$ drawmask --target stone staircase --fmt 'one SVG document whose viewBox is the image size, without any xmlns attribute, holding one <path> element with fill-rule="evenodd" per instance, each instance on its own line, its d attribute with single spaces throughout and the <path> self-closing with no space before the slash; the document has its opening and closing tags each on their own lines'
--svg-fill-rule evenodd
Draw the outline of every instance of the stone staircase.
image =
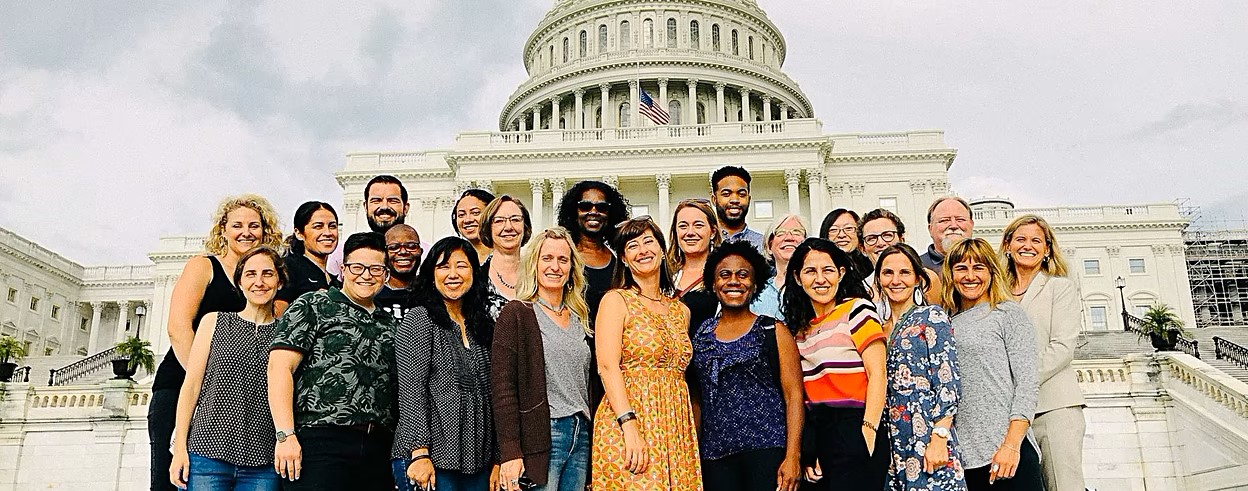
<svg viewBox="0 0 1248 491">
<path fill-rule="evenodd" d="M 1075 359 L 1090 359 L 1119 358 L 1126 354 L 1135 353 L 1153 353 L 1154 349 L 1148 339 L 1139 339 L 1135 333 L 1120 331 L 1091 331 L 1079 335 Z M 1217 360 L 1214 355 L 1213 337 L 1217 336 L 1231 341 L 1243 346 L 1248 346 L 1248 327 L 1210 327 L 1204 328 L 1189 329 L 1194 339 L 1198 341 L 1201 360 L 1235 378 L 1248 384 L 1248 369 L 1226 360 Z"/>
</svg>

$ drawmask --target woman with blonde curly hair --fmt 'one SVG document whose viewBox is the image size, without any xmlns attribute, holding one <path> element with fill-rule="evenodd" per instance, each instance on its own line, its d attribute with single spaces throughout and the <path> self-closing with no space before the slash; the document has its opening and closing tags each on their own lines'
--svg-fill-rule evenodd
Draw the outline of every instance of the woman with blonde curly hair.
<svg viewBox="0 0 1248 491">
<path fill-rule="evenodd" d="M 278 225 L 277 215 L 272 206 L 265 198 L 252 194 L 245 194 L 224 199 L 217 207 L 212 228 L 205 243 L 206 254 L 189 259 L 175 286 L 170 299 L 169 319 L 167 327 L 171 346 L 156 373 L 148 415 L 148 429 L 151 454 L 151 490 L 174 490 L 167 473 L 171 463 L 170 443 L 174 427 L 179 392 L 186 374 L 183 363 L 187 359 L 200 319 L 210 312 L 239 312 L 246 306 L 245 300 L 227 272 L 234 271 L 241 257 L 255 247 L 264 246 L 280 251 L 283 236 Z"/>
</svg>

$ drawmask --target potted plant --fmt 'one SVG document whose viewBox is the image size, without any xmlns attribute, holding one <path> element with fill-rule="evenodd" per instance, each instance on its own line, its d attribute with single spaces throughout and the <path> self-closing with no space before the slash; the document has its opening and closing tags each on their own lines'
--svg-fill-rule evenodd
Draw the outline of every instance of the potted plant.
<svg viewBox="0 0 1248 491">
<path fill-rule="evenodd" d="M 116 379 L 131 379 L 140 366 L 149 374 L 155 372 L 155 357 L 150 348 L 150 342 L 134 337 L 130 337 L 115 346 L 119 358 L 112 361 L 114 374 Z"/>
<path fill-rule="evenodd" d="M 1148 308 L 1141 319 L 1139 335 L 1141 339 L 1147 335 L 1150 339 L 1152 346 L 1159 351 L 1174 351 L 1179 336 L 1188 334 L 1184 328 L 1181 319 L 1170 307 L 1164 304 L 1156 304 Z"/>
<path fill-rule="evenodd" d="M 16 362 L 20 361 L 27 356 L 27 349 L 25 343 L 9 335 L 0 336 L 0 381 L 9 382 L 18 365 Z"/>
</svg>

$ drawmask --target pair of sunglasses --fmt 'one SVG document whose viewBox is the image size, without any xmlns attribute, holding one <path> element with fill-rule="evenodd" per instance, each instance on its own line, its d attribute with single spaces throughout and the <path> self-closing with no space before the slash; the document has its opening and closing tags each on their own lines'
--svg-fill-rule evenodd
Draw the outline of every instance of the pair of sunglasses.
<svg viewBox="0 0 1248 491">
<path fill-rule="evenodd" d="M 604 201 L 598 201 L 580 200 L 577 205 L 578 210 L 582 212 L 589 212 L 595 209 L 600 212 L 605 213 L 609 212 L 609 203 Z"/>
</svg>

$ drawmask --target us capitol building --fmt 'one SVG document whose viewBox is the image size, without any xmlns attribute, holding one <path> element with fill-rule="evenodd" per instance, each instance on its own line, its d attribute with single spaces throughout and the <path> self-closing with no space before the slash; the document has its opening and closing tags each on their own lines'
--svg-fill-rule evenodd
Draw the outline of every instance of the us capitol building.
<svg viewBox="0 0 1248 491">
<path fill-rule="evenodd" d="M 954 193 L 947 174 L 957 155 L 940 130 L 902 130 L 884 133 L 825 133 L 807 94 L 782 69 L 789 48 L 779 29 L 753 0 L 558 0 L 525 42 L 522 58 L 529 75 L 502 106 L 496 130 L 462 132 L 447 149 L 352 152 L 335 176 L 343 191 L 343 233 L 367 229 L 362 206 L 364 183 L 379 173 L 400 177 L 410 192 L 409 222 L 428 240 L 453 233 L 449 219 L 455 198 L 469 186 L 517 196 L 530 208 L 536 229 L 553 225 L 558 201 L 566 188 L 582 179 L 602 180 L 618 188 L 631 201 L 633 215 L 650 214 L 666 231 L 674 204 L 682 198 L 708 196 L 710 172 L 725 164 L 742 165 L 754 175 L 749 223 L 758 230 L 785 213 L 799 213 L 814 227 L 832 208 L 891 209 L 908 224 L 907 242 L 919 249 L 927 247 L 926 209 L 934 198 Z M 31 354 L 13 382 L 0 385 L 0 489 L 146 489 L 148 457 L 145 414 L 150 380 L 106 382 L 112 344 L 135 334 L 150 341 L 159 355 L 170 346 L 165 331 L 171 291 L 186 259 L 203 251 L 202 235 L 163 237 L 145 265 L 86 267 L 0 228 L 0 332 L 27 341 Z M 1089 401 L 1085 464 L 1089 488 L 1176 490 L 1248 488 L 1248 385 L 1190 355 L 1137 349 L 1112 356 L 1076 360 L 1081 387 Z M 1033 212 L 1046 218 L 1055 228 L 1083 298 L 1083 339 L 1122 330 L 1122 309 L 1135 313 L 1157 302 L 1173 305 L 1189 328 L 1196 325 L 1183 239 L 1190 216 L 1173 202 L 1017 209 L 1005 198 L 973 199 L 975 234 L 998 244 L 1003 227 L 1016 215 Z M 643 92 L 669 114 L 669 125 L 657 125 L 641 113 Z"/>
</svg>

